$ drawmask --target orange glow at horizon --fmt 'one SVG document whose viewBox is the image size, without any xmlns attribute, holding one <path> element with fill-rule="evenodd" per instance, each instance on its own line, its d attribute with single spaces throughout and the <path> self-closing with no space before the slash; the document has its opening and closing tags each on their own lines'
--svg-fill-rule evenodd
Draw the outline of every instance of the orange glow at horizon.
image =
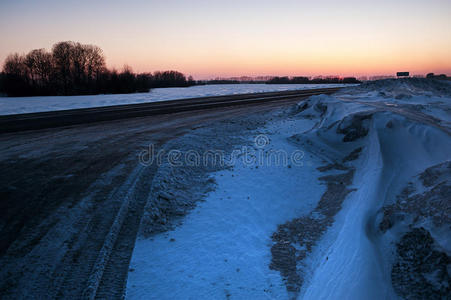
<svg viewBox="0 0 451 300">
<path fill-rule="evenodd" d="M 306 76 L 327 75 L 350 76 L 391 75 L 398 71 L 408 71 L 412 74 L 441 73 L 451 75 L 451 1 L 435 0 L 426 2 L 418 0 L 382 1 L 349 0 L 338 3 L 331 0 L 322 0 L 315 3 L 304 1 L 286 0 L 279 3 L 267 0 L 220 1 L 216 0 L 178 0 L 156 1 L 132 0 L 128 2 L 99 0 L 94 3 L 85 0 L 73 1 L 44 0 L 39 3 L 21 0 L 0 3 L 0 64 L 9 53 L 16 52 L 22 53 L 37 48 L 50 48 L 55 42 L 69 40 L 98 45 L 104 50 L 108 67 L 120 69 L 125 65 L 131 66 L 135 72 L 147 72 L 174 69 L 199 79 L 238 76 Z"/>
</svg>

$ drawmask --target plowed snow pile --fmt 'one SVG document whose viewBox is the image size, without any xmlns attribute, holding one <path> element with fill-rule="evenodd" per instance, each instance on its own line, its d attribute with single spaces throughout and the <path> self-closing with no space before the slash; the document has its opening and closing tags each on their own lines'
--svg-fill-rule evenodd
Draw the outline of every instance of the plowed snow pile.
<svg viewBox="0 0 451 300">
<path fill-rule="evenodd" d="M 288 154 L 289 159 L 280 165 L 239 160 L 230 167 L 194 167 L 161 165 L 141 226 L 141 235 L 136 242 L 127 287 L 127 298 L 193 298 L 363 299 L 448 299 L 451 293 L 450 271 L 451 231 L 451 84 L 443 81 L 409 79 L 376 81 L 345 89 L 331 96 L 313 96 L 288 110 L 233 120 L 229 123 L 211 124 L 175 141 L 183 151 L 217 149 L 230 153 L 238 144 L 249 145 L 255 140 L 255 156 L 281 151 Z M 302 164 L 293 160 L 295 151 L 303 153 Z M 264 147 L 254 139 L 264 134 Z"/>
<path fill-rule="evenodd" d="M 442 299 L 450 296 L 451 212 L 451 127 L 451 85 L 447 82 L 414 80 L 391 80 L 372 82 L 330 96 L 315 96 L 298 105 L 298 116 L 316 119 L 316 127 L 300 136 L 309 141 L 309 148 L 313 153 L 322 148 L 328 149 L 322 153 L 336 170 L 342 167 L 339 162 L 350 149 L 362 149 L 358 159 L 350 163 L 356 172 L 351 187 L 355 190 L 347 196 L 341 211 L 336 215 L 334 223 L 306 261 L 306 284 L 302 287 L 301 294 L 305 299 L 341 298 L 362 299 L 406 298 L 411 299 Z"/>
</svg>

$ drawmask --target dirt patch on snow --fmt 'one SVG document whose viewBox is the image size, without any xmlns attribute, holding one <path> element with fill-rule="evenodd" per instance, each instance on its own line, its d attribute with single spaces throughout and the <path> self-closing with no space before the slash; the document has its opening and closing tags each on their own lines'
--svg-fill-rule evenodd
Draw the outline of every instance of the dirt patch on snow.
<svg viewBox="0 0 451 300">
<path fill-rule="evenodd" d="M 449 245 L 443 239 L 451 235 L 451 162 L 445 162 L 429 168 L 414 178 L 402 191 L 396 198 L 395 202 L 382 208 L 383 216 L 378 228 L 384 233 L 391 230 L 400 237 L 396 245 L 396 254 L 391 273 L 392 284 L 397 294 L 407 299 L 444 299 L 451 294 L 451 277 L 449 273 L 451 266 L 451 261 Z"/>
<path fill-rule="evenodd" d="M 393 266 L 391 274 L 394 290 L 401 296 L 406 299 L 443 299 L 448 298 L 451 293 L 451 278 L 448 270 L 451 263 L 451 257 L 447 255 L 444 251 L 439 250 L 429 231 L 421 227 L 415 228 L 405 234 L 397 245 L 397 251 L 396 262 Z"/>
<path fill-rule="evenodd" d="M 354 190 L 347 187 L 352 184 L 355 170 L 351 167 L 336 163 L 323 166 L 318 168 L 321 172 L 326 172 L 334 169 L 346 172 L 324 176 L 317 178 L 328 187 L 322 196 L 316 207 L 309 215 L 294 219 L 278 226 L 277 230 L 272 237 L 274 244 L 271 249 L 272 257 L 270 268 L 279 271 L 283 277 L 288 291 L 297 295 L 300 291 L 303 281 L 303 275 L 300 266 L 308 254 L 317 243 L 328 228 L 333 224 L 335 215 L 341 210 L 342 204 L 348 194 Z M 357 152 L 353 151 L 352 156 L 358 156 Z"/>
</svg>

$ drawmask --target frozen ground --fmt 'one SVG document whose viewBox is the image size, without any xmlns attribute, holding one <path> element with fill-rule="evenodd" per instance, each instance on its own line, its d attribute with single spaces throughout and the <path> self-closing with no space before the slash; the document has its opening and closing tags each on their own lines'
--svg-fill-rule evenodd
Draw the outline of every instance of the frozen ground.
<svg viewBox="0 0 451 300">
<path fill-rule="evenodd" d="M 4 115 L 26 113 L 83 108 L 96 107 L 125 104 L 142 103 L 161 101 L 210 96 L 216 96 L 238 94 L 280 91 L 310 89 L 328 87 L 337 87 L 346 86 L 346 84 L 277 84 L 233 84 L 229 85 L 214 85 L 196 86 L 184 88 L 159 88 L 153 89 L 148 93 L 144 93 L 109 95 L 69 96 L 22 97 L 9 98 L 7 97 L 0 97 L 0 115 Z"/>
<path fill-rule="evenodd" d="M 314 96 L 287 111 L 243 118 L 199 129 L 171 142 L 168 149 L 194 150 L 201 153 L 207 150 L 221 149 L 228 155 L 243 146 L 249 146 L 257 160 L 243 160 L 243 155 L 231 166 L 195 166 L 162 164 L 154 179 L 130 265 L 126 297 L 130 299 L 212 299 L 285 298 L 320 299 L 446 299 L 450 296 L 451 214 L 451 95 L 449 83 L 426 80 L 386 80 L 349 88 L 331 96 Z M 274 150 L 287 154 L 304 153 L 295 162 L 290 154 L 286 163 L 272 164 L 267 161 L 258 164 L 259 152 L 266 158 Z"/>
</svg>

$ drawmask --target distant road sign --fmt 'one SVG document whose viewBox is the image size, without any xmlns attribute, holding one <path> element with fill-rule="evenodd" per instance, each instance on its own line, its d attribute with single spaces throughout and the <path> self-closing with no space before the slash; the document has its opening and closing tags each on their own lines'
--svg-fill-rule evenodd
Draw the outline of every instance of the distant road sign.
<svg viewBox="0 0 451 300">
<path fill-rule="evenodd" d="M 408 77 L 409 76 L 409 72 L 397 72 L 397 77 Z"/>
</svg>

